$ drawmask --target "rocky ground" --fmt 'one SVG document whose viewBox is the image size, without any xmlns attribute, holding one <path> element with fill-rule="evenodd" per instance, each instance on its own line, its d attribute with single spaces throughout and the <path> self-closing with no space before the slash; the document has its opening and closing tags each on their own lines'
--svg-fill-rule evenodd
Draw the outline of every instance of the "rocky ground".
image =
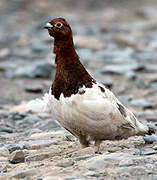
<svg viewBox="0 0 157 180">
<path fill-rule="evenodd" d="M 121 101 L 128 106 L 143 123 L 149 123 L 153 128 L 157 128 L 157 19 L 156 2 L 152 0 L 127 1 L 121 0 L 114 1 L 110 0 L 106 1 L 78 1 L 66 0 L 62 1 L 38 0 L 14 0 L 12 1 L 0 0 L 0 7 L 1 16 L 0 41 L 0 179 L 4 180 L 9 179 L 44 180 L 50 180 L 99 179 L 110 179 L 153 180 L 157 180 L 157 135 L 141 137 L 132 137 L 127 140 L 115 141 L 106 141 L 102 143 L 101 150 L 102 154 L 98 155 L 94 153 L 92 146 L 88 148 L 82 149 L 76 139 L 66 131 L 62 129 L 56 120 L 48 114 L 44 113 L 40 113 L 36 114 L 29 111 L 25 111 L 21 105 L 26 103 L 30 100 L 42 96 L 49 88 L 55 72 L 54 57 L 52 53 L 53 40 L 49 38 L 48 33 L 42 29 L 45 23 L 52 18 L 58 16 L 65 16 L 69 21 L 73 30 L 75 45 L 82 62 L 93 76 L 112 90 Z"/>
</svg>

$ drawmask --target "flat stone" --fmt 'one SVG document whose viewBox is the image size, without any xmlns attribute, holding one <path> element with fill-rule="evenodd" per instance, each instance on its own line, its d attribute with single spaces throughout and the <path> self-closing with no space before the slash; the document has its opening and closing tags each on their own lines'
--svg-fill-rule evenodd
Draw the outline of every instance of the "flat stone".
<svg viewBox="0 0 157 180">
<path fill-rule="evenodd" d="M 25 161 L 25 155 L 23 151 L 21 150 L 18 150 L 14 151 L 14 152 L 10 154 L 9 161 L 9 162 L 13 164 L 20 163 Z"/>
<path fill-rule="evenodd" d="M 15 173 L 12 177 L 15 178 L 19 179 L 27 177 L 32 176 L 36 174 L 38 174 L 38 170 L 36 169 L 27 169 L 29 170 L 24 170 L 20 172 Z"/>
</svg>

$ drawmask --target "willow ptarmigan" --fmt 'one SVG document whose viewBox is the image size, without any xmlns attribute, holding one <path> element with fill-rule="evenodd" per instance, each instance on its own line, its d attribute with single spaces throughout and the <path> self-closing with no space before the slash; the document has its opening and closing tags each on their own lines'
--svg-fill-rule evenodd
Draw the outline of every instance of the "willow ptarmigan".
<svg viewBox="0 0 157 180">
<path fill-rule="evenodd" d="M 56 18 L 47 23 L 45 27 L 48 31 L 49 35 L 54 38 L 54 47 L 53 52 L 56 56 L 55 60 L 56 66 L 56 72 L 54 80 L 48 95 L 47 93 L 43 99 L 43 100 L 47 108 L 51 110 L 52 116 L 56 118 L 63 127 L 76 137 L 78 138 L 82 146 L 83 147 L 87 147 L 90 141 L 95 141 L 95 152 L 99 152 L 100 143 L 104 140 L 118 140 L 129 137 L 135 135 L 142 135 L 149 134 L 153 133 L 148 126 L 143 124 L 137 120 L 133 113 L 128 109 L 115 97 L 113 93 L 102 84 L 97 82 L 96 80 L 92 78 L 81 63 L 75 49 L 73 41 L 72 31 L 70 26 L 66 20 L 62 18 Z"/>
</svg>

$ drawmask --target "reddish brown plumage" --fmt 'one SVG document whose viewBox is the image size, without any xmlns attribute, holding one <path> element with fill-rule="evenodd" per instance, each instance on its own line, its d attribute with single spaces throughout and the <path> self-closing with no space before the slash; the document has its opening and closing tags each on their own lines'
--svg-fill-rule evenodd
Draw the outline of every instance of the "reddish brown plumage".
<svg viewBox="0 0 157 180">
<path fill-rule="evenodd" d="M 52 93 L 55 97 L 58 100 L 60 96 L 62 92 L 64 96 L 65 97 L 69 97 L 73 94 L 77 93 L 79 88 L 83 87 L 83 85 L 88 88 L 92 88 L 92 85 L 95 81 L 88 73 L 79 60 L 79 58 L 76 52 L 74 47 L 72 35 L 72 31 L 70 27 L 66 21 L 62 18 L 58 18 L 50 21 L 50 25 L 51 23 L 53 26 L 53 30 L 49 29 L 49 32 L 50 36 L 54 37 L 54 47 L 53 51 L 56 55 L 56 59 L 55 61 L 57 65 L 56 70 L 56 74 L 51 89 L 52 89 Z M 59 28 L 55 27 L 55 23 L 59 23 L 58 22 L 63 24 L 62 28 Z"/>
</svg>

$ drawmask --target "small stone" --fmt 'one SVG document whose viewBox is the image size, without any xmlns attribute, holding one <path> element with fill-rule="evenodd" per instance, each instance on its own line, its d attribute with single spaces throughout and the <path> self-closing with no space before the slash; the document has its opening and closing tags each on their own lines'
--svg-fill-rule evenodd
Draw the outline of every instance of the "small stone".
<svg viewBox="0 0 157 180">
<path fill-rule="evenodd" d="M 70 160 L 66 162 L 61 162 L 57 164 L 57 166 L 67 168 L 65 167 L 69 167 L 75 164 L 74 163 L 74 162 Z"/>
<path fill-rule="evenodd" d="M 9 161 L 9 162 L 14 164 L 24 162 L 25 160 L 25 155 L 23 151 L 21 150 L 18 150 L 14 151 L 14 152 L 10 154 Z"/>
<path fill-rule="evenodd" d="M 9 156 L 9 152 L 7 148 L 5 147 L 1 147 L 0 150 L 0 156 L 7 157 Z"/>
<path fill-rule="evenodd" d="M 28 169 L 30 170 L 26 170 L 19 172 L 18 172 L 11 177 L 19 179 L 24 178 L 30 176 L 32 176 L 36 174 L 38 174 L 38 170 L 36 169 Z"/>
</svg>

